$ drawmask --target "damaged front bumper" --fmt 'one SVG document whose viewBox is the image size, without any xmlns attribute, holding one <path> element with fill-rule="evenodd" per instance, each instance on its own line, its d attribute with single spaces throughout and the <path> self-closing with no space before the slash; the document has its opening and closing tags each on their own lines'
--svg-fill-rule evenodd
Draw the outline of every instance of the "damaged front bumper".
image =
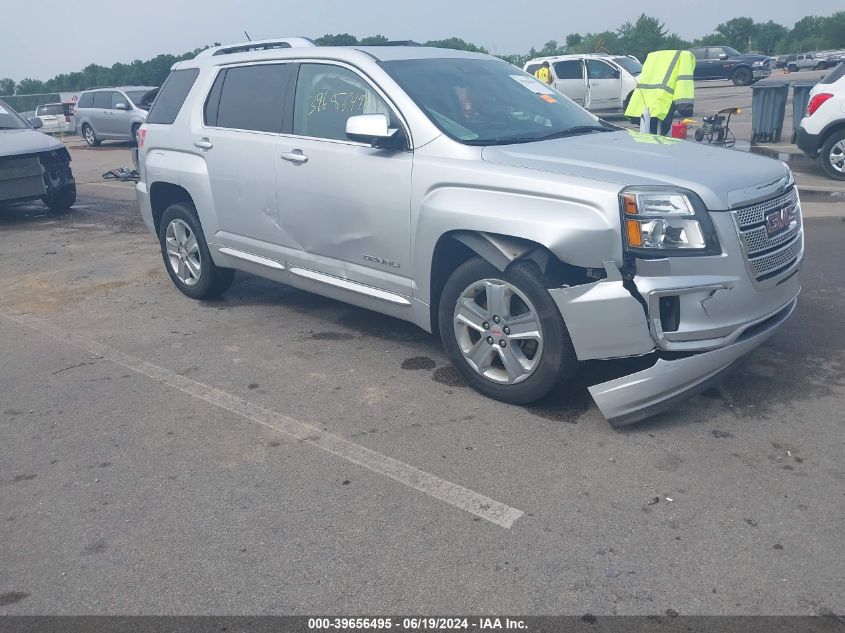
<svg viewBox="0 0 845 633">
<path fill-rule="evenodd" d="M 0 202 L 19 202 L 42 198 L 75 184 L 70 164 L 70 156 L 66 149 L 63 147 L 56 150 L 27 154 L 0 157 Z"/>
<path fill-rule="evenodd" d="M 668 409 L 678 402 L 706 389 L 737 361 L 770 338 L 794 311 L 797 301 L 797 297 L 774 315 L 745 330 L 733 344 L 706 352 L 672 360 L 658 359 L 655 365 L 645 370 L 590 387 L 590 392 L 601 412 L 614 427 L 625 426 L 646 418 Z"/>
<path fill-rule="evenodd" d="M 635 272 L 625 278 L 613 262 L 605 263 L 606 278 L 593 283 L 550 290 L 567 326 L 578 359 L 584 361 L 656 354 L 659 358 L 650 368 L 593 386 L 589 390 L 602 414 L 615 426 L 624 426 L 653 415 L 704 389 L 739 359 L 767 340 L 794 311 L 800 289 L 799 272 L 804 240 L 799 218 L 787 245 L 777 245 L 792 258 L 772 275 L 755 275 L 755 258 L 748 255 L 744 239 L 739 240 L 730 212 L 711 214 L 724 251 L 719 256 L 635 260 Z"/>
</svg>

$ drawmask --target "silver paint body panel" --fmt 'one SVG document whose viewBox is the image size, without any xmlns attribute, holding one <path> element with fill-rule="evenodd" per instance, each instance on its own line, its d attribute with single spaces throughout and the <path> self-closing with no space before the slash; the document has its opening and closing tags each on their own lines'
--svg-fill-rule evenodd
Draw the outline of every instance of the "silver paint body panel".
<svg viewBox="0 0 845 633">
<path fill-rule="evenodd" d="M 215 262 L 401 318 L 431 332 L 431 274 L 435 247 L 446 234 L 462 231 L 512 237 L 542 245 L 567 265 L 608 270 L 607 279 L 584 285 L 549 289 L 566 322 L 579 360 L 646 355 L 656 350 L 701 352 L 680 361 L 658 361 L 651 369 L 590 389 L 604 414 L 629 419 L 636 410 L 649 410 L 707 379 L 764 340 L 787 318 L 772 320 L 763 334 L 754 329 L 760 321 L 790 312 L 800 289 L 796 268 L 765 285 L 752 281 L 730 209 L 779 194 L 792 182 L 788 168 L 779 161 L 699 144 L 621 131 L 509 146 L 481 147 L 464 145 L 445 136 L 381 67 L 378 59 L 447 58 L 484 58 L 479 54 L 414 47 L 341 48 L 315 47 L 204 56 L 177 64 L 173 68 L 200 68 L 199 76 L 173 126 L 147 124 L 146 146 L 138 153 L 142 178 L 136 188 L 144 222 L 155 230 L 149 192 L 158 182 L 182 186 L 194 201 Z M 245 63 L 317 61 L 351 68 L 385 98 L 404 128 L 410 146 L 404 151 L 375 149 L 357 142 L 205 128 L 202 117 L 203 105 L 219 66 Z M 624 263 L 618 195 L 629 185 L 663 185 L 694 190 L 708 207 L 722 250 L 721 256 L 638 260 L 636 276 L 624 285 L 619 271 Z M 657 304 L 661 295 L 678 293 L 682 315 L 677 332 L 662 332 Z M 309 160 L 293 163 L 280 156 L 299 151 Z M 193 144 L 207 136 L 215 142 L 210 150 Z"/>
</svg>

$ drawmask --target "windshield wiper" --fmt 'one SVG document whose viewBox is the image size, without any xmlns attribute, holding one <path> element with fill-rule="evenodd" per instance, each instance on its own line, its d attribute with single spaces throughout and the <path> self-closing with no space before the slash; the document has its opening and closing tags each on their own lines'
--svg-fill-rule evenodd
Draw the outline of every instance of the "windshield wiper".
<svg viewBox="0 0 845 633">
<path fill-rule="evenodd" d="M 594 125 L 579 125 L 560 131 L 536 138 L 535 140 L 547 140 L 596 132 L 607 132 L 614 131 L 613 127 L 600 126 Z"/>
<path fill-rule="evenodd" d="M 542 136 L 514 136 L 495 139 L 476 139 L 463 142 L 472 145 L 501 145 L 525 143 L 548 140 L 596 132 L 608 132 L 618 130 L 615 126 L 582 125 L 576 126 Z"/>
</svg>

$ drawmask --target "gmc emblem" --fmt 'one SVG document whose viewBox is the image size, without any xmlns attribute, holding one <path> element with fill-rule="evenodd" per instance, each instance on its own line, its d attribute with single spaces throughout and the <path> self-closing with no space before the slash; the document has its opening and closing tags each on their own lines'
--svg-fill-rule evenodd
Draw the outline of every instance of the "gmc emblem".
<svg viewBox="0 0 845 633">
<path fill-rule="evenodd" d="M 771 214 L 766 215 L 766 227 L 768 236 L 773 236 L 789 228 L 793 220 L 794 214 L 794 205 L 780 208 Z"/>
</svg>

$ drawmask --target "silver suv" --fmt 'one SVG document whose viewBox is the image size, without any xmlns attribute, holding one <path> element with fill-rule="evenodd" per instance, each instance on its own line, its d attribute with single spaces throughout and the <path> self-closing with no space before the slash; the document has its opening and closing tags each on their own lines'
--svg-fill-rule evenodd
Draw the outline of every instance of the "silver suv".
<svg viewBox="0 0 845 633">
<path fill-rule="evenodd" d="M 225 292 L 237 269 L 407 320 L 440 336 L 453 363 L 472 386 L 491 397 L 511 403 L 530 403 L 577 380 L 587 360 L 641 357 L 633 374 L 630 363 L 614 363 L 617 377 L 589 388 L 600 409 L 615 427 L 646 417 L 705 385 L 776 332 L 795 309 L 804 244 L 799 199 L 790 170 L 777 160 L 624 130 L 609 125 L 519 69 L 490 56 L 424 47 L 292 48 L 204 55 L 175 65 L 140 132 L 138 200 L 145 223 L 158 237 L 165 267 L 177 289 L 197 300 Z"/>
<path fill-rule="evenodd" d="M 129 140 L 137 142 L 137 131 L 146 119 L 148 108 L 144 102 L 144 96 L 157 89 L 149 86 L 127 86 L 112 88 L 101 88 L 82 92 L 77 102 L 75 114 L 75 122 L 76 132 L 82 136 L 89 146 L 99 146 L 103 140 Z"/>
</svg>

